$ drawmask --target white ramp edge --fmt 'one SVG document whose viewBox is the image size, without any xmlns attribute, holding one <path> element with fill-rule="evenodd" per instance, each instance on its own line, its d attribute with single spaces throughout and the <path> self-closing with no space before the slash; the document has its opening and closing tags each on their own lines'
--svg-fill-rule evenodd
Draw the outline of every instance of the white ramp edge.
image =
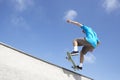
<svg viewBox="0 0 120 80">
<path fill-rule="evenodd" d="M 30 55 L 26 53 L 16 49 L 1 42 L 0 43 L 0 80 L 93 80 L 92 78 L 85 76 L 70 70 L 64 68 L 48 62 L 35 57 Z"/>
</svg>

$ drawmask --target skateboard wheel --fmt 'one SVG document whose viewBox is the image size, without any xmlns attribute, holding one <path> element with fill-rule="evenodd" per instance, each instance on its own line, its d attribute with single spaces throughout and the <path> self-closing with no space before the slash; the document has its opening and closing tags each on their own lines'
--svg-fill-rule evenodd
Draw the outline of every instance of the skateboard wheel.
<svg viewBox="0 0 120 80">
<path fill-rule="evenodd" d="M 67 57 L 65 58 L 69 61 L 71 60 Z"/>
</svg>

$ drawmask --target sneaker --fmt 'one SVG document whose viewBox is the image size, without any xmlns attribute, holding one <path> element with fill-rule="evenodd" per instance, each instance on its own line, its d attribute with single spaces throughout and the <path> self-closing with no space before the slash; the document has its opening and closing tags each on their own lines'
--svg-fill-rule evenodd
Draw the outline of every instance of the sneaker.
<svg viewBox="0 0 120 80">
<path fill-rule="evenodd" d="M 81 67 L 77 65 L 77 67 L 78 69 L 82 70 L 82 67 Z"/>
<path fill-rule="evenodd" d="M 71 54 L 73 56 L 80 54 L 79 53 L 79 51 L 72 51 Z"/>
</svg>

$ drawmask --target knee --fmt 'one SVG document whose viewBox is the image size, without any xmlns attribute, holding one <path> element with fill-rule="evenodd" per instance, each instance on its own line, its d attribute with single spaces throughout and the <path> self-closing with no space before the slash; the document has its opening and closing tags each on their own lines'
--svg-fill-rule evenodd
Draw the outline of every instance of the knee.
<svg viewBox="0 0 120 80">
<path fill-rule="evenodd" d="M 83 55 L 84 55 L 88 52 L 87 51 L 81 50 L 80 54 Z"/>
<path fill-rule="evenodd" d="M 77 40 L 73 40 L 73 44 L 74 46 L 78 46 Z"/>
</svg>

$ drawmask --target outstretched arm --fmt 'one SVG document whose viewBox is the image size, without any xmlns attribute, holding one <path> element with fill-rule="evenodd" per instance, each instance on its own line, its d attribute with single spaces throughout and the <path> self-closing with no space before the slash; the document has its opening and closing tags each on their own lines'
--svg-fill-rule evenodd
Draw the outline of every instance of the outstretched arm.
<svg viewBox="0 0 120 80">
<path fill-rule="evenodd" d="M 83 26 L 81 23 L 68 19 L 67 22 L 70 23 L 74 24 L 80 27 Z"/>
</svg>

